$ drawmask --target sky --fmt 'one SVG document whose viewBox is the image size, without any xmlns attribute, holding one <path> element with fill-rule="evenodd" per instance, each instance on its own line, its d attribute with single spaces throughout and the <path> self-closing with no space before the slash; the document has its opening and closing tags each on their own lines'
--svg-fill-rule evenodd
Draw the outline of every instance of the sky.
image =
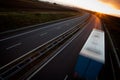
<svg viewBox="0 0 120 80">
<path fill-rule="evenodd" d="M 111 6 L 115 8 L 120 9 L 120 0 L 99 0 L 102 2 L 106 3 Z"/>
<path fill-rule="evenodd" d="M 46 1 L 50 2 L 64 5 L 71 6 L 75 7 L 89 10 L 98 12 L 103 13 L 110 15 L 116 16 L 120 17 L 120 0 L 40 0 L 42 1 Z"/>
</svg>

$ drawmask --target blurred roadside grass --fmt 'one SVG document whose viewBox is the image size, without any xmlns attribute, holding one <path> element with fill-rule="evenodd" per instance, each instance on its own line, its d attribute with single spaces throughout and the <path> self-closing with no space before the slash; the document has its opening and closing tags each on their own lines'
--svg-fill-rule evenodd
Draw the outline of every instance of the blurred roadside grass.
<svg viewBox="0 0 120 80">
<path fill-rule="evenodd" d="M 77 15 L 76 13 L 72 12 L 67 12 L 63 13 L 65 12 L 61 13 L 48 13 L 50 12 L 45 13 L 33 12 L 0 12 L 0 32 L 4 32 L 5 31 L 19 28 L 31 25 L 38 24 L 54 20 L 56 20 L 64 18 L 71 17 Z"/>
</svg>

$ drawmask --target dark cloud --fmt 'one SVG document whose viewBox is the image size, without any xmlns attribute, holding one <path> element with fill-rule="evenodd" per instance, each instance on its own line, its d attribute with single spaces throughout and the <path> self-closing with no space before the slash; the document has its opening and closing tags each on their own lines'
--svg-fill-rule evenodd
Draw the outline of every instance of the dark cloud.
<svg viewBox="0 0 120 80">
<path fill-rule="evenodd" d="M 120 0 L 98 0 L 107 4 L 114 5 L 115 8 L 120 9 Z"/>
</svg>

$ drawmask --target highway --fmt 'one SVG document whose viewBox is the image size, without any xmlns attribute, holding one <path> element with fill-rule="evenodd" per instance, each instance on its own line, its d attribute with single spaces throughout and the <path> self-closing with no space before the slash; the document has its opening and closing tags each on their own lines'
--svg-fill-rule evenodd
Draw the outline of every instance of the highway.
<svg viewBox="0 0 120 80">
<path fill-rule="evenodd" d="M 79 53 L 86 41 L 90 34 L 94 28 L 99 29 L 101 29 L 101 22 L 96 16 L 85 13 L 83 16 L 74 18 L 68 20 L 62 21 L 45 26 L 41 28 L 36 28 L 26 32 L 25 30 L 24 32 L 7 37 L 1 38 L 0 41 L 0 51 L 3 53 L 0 53 L 0 79 L 7 79 L 14 80 L 18 79 L 23 80 L 23 79 L 32 80 L 63 80 L 72 79 L 74 71 L 74 69 L 77 59 Z"/>
<path fill-rule="evenodd" d="M 77 25 L 81 24 L 87 20 L 89 16 L 89 14 L 86 14 L 80 17 L 75 18 L 68 20 L 63 21 L 48 25 L 45 26 L 41 28 L 39 28 L 39 25 L 37 29 L 36 28 L 28 31 L 26 32 L 19 33 L 19 34 L 17 33 L 11 36 L 3 37 L 5 38 L 1 37 L 0 40 L 0 67 L 3 66 L 12 61 L 23 55 L 28 53 L 36 48 L 41 45 L 42 45 L 48 41 L 58 36 L 68 30 L 72 28 Z"/>
<path fill-rule="evenodd" d="M 78 54 L 86 41 L 89 35 L 93 29 L 94 28 L 102 29 L 101 28 L 101 23 L 99 19 L 98 21 L 98 18 L 94 16 L 92 16 L 89 21 L 84 27 L 85 28 L 81 29 L 76 35 L 75 34 L 73 38 L 68 41 L 70 42 L 66 42 L 68 43 L 63 47 L 53 56 L 44 64 L 36 71 L 27 79 L 30 80 L 28 79 L 32 80 L 70 80 L 72 79 L 71 75 L 73 75 L 74 71 L 74 69 L 78 55 Z"/>
<path fill-rule="evenodd" d="M 116 51 L 110 34 L 109 33 L 109 29 L 107 29 L 108 25 L 107 26 L 105 22 L 102 22 L 105 20 L 100 19 L 96 16 L 91 14 L 86 13 L 81 16 L 71 18 L 67 19 L 59 20 L 57 22 L 53 22 L 49 24 L 41 25 L 33 26 L 29 28 L 18 31 L 20 30 L 11 33 L 3 34 L 0 33 L 0 80 L 17 80 L 15 79 L 24 80 L 72 80 L 76 79 L 76 74 L 74 73 L 75 69 L 75 67 L 79 54 L 79 53 L 85 44 L 88 39 L 89 36 L 94 29 L 102 30 L 105 34 L 105 44 L 103 44 L 105 48 L 105 63 L 100 73 L 97 77 L 97 80 L 104 80 L 108 79 L 119 80 L 119 70 L 118 70 L 120 65 L 119 62 L 119 58 Z M 110 22 L 109 25 L 111 24 Z"/>
</svg>

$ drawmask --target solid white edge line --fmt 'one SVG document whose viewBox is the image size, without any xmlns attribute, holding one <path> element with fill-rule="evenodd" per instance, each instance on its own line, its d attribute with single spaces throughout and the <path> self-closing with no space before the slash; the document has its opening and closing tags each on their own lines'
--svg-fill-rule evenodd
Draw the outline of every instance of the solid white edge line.
<svg viewBox="0 0 120 80">
<path fill-rule="evenodd" d="M 53 59 L 64 49 L 66 48 L 64 47 L 67 47 L 74 39 L 78 37 L 85 28 L 85 27 L 75 36 L 73 37 L 75 38 L 73 38 L 62 48 L 54 55 L 47 61 L 45 62 L 47 63 L 45 63 L 39 68 L 34 72 L 32 73 L 34 74 L 30 75 L 31 76 L 26 79 L 29 80 L 38 72 L 44 67 Z"/>
<path fill-rule="evenodd" d="M 47 28 L 52 26 L 47 26 L 45 27 L 44 27 L 36 29 L 26 32 L 22 33 L 12 36 L 2 39 L 0 39 L 0 41 L 2 41 L 16 37 L 21 36 L 25 34 L 26 34 L 37 31 L 41 29 Z M 83 15 L 83 16 L 71 19 L 69 19 L 71 20 L 84 17 L 86 15 Z M 58 22 L 60 23 L 68 21 L 70 20 L 67 20 L 66 21 Z M 58 24 L 59 23 L 56 23 L 52 25 Z"/>
<path fill-rule="evenodd" d="M 27 55 L 38 49 L 44 45 L 52 41 L 56 38 L 62 35 L 72 29 L 76 26 L 81 25 L 79 24 L 78 24 L 73 27 L 69 29 L 63 33 L 59 35 L 45 43 L 37 47 L 23 55 L 12 61 L 5 65 L 1 67 L 0 66 L 0 70 L 9 65 L 13 63 L 19 59 L 26 56 Z M 81 24 L 82 24 L 82 23 L 81 22 Z"/>
<path fill-rule="evenodd" d="M 51 23 L 55 23 L 53 22 L 57 23 L 55 22 L 68 19 L 72 19 L 78 17 L 76 16 L 74 17 L 64 18 L 62 19 L 51 21 L 39 24 L 36 24 L 34 25 L 21 28 L 11 30 L 3 32 L 0 33 L 1 34 L 2 34 L 15 31 L 25 29 L 31 28 L 36 26 L 40 26 L 45 25 Z"/>
</svg>

